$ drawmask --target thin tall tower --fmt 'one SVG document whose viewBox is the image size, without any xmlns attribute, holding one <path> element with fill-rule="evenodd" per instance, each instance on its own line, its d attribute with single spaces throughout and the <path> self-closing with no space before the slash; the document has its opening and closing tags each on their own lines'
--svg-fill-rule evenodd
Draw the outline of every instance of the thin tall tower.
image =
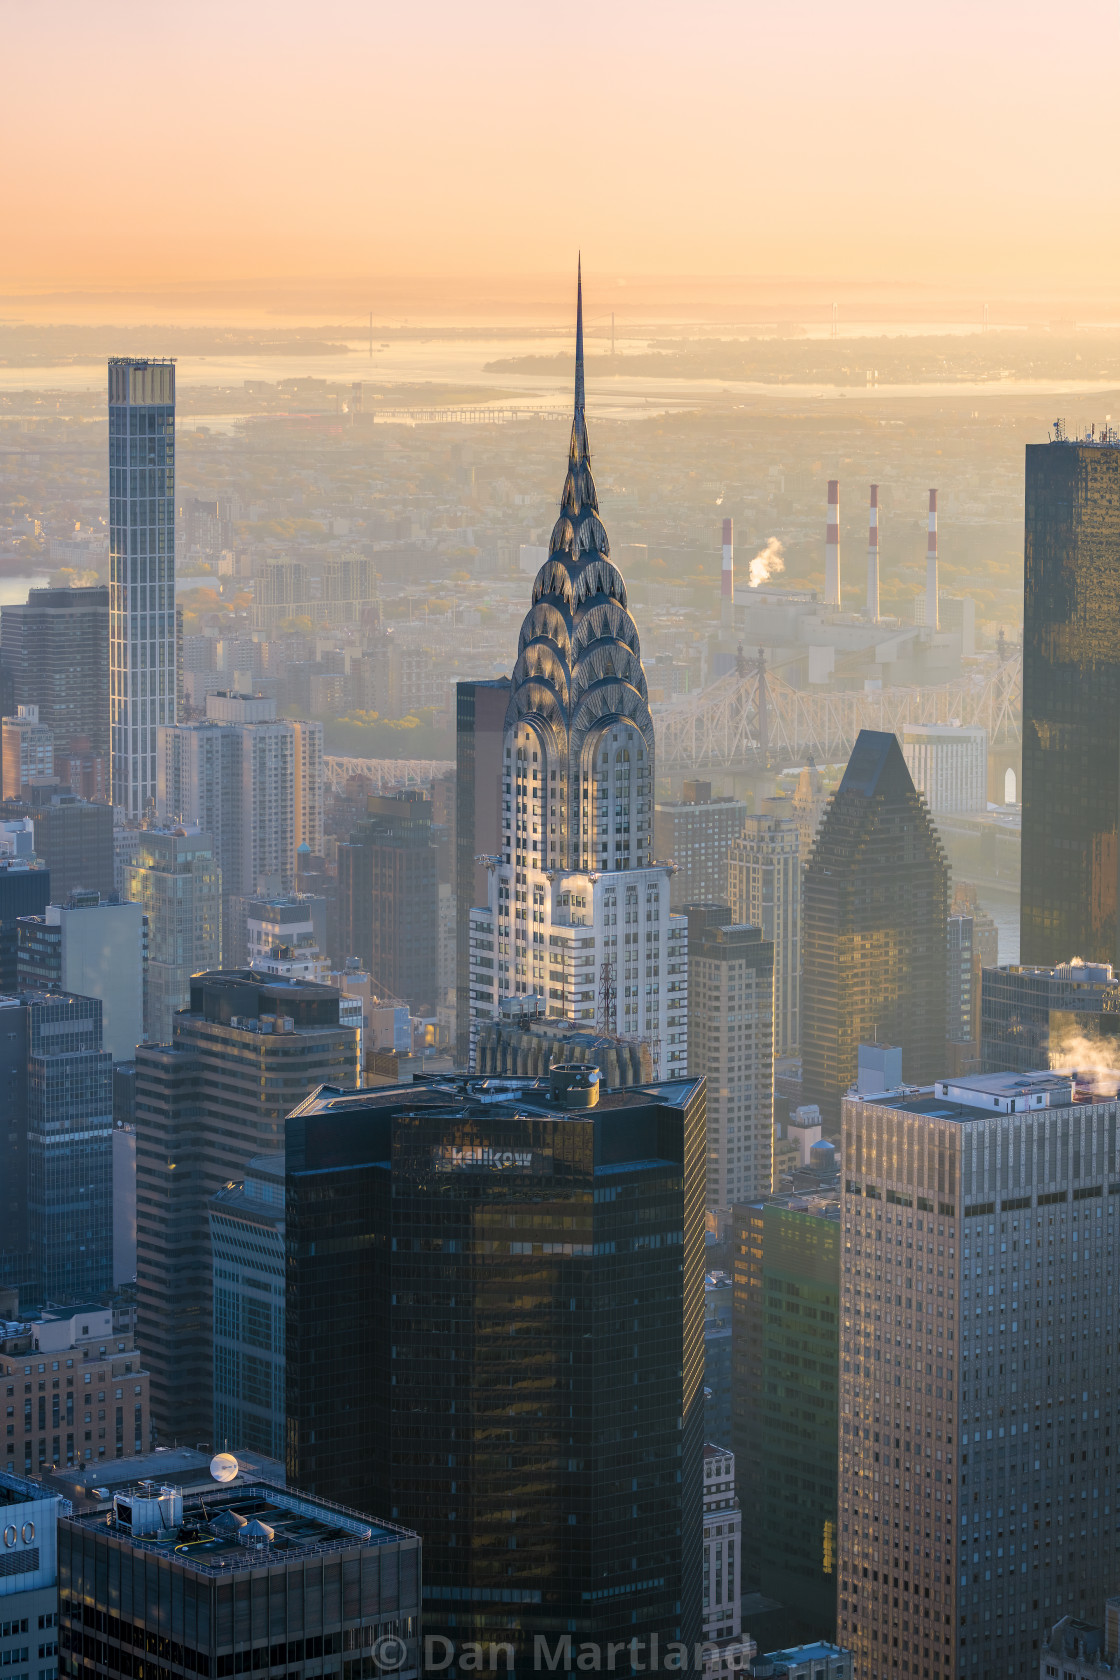
<svg viewBox="0 0 1120 1680">
<path fill-rule="evenodd" d="M 726 627 L 730 627 L 733 622 L 734 590 L 734 551 L 733 518 L 724 518 L 722 524 L 721 616 L 721 622 Z"/>
<path fill-rule="evenodd" d="M 841 604 L 839 541 L 839 486 L 837 480 L 829 480 L 828 485 L 828 509 L 826 533 L 825 596 L 825 605 L 839 609 Z"/>
<path fill-rule="evenodd" d="M 879 555 L 878 502 L 878 484 L 871 484 L 870 491 L 867 585 L 867 615 L 874 623 L 879 621 Z"/>
<path fill-rule="evenodd" d="M 108 366 L 110 515 L 110 704 L 111 800 L 139 819 L 156 796 L 157 728 L 176 723 L 177 644 L 175 602 L 175 360 L 110 358 Z"/>
<path fill-rule="evenodd" d="M 928 628 L 935 630 L 939 629 L 938 539 L 937 532 L 937 489 L 931 488 L 929 492 L 925 621 Z"/>
</svg>

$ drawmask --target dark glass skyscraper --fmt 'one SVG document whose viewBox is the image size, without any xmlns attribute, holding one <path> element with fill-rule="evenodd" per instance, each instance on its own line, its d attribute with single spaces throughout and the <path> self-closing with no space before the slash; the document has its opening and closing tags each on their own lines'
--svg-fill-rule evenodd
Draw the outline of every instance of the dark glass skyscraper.
<svg viewBox="0 0 1120 1680">
<path fill-rule="evenodd" d="M 175 362 L 115 357 L 109 360 L 110 656 L 110 732 L 112 801 L 139 818 L 157 794 L 157 728 L 176 723 L 177 642 L 175 603 Z"/>
<path fill-rule="evenodd" d="M 616 1672 L 630 1673 L 629 1640 L 699 1638 L 702 1532 L 704 1083 L 684 1080 L 609 1093 L 596 1102 L 597 1072 L 563 1063 L 546 1079 L 503 1088 L 460 1079 L 349 1093 L 323 1089 L 287 1121 L 286 1264 L 288 1467 L 292 1484 L 327 1498 L 342 1489 L 416 1528 L 423 1538 L 425 1631 L 461 1641 L 511 1641 L 517 1648 L 516 1674 L 532 1672 L 533 1636 L 623 1642 Z"/>
<path fill-rule="evenodd" d="M 21 1002 L 26 1014 L 28 1203 L 32 1270 L 40 1302 L 95 1299 L 112 1287 L 112 1176 L 113 1066 L 111 1053 L 102 1049 L 102 1005 L 99 1000 L 65 993 L 28 993 Z"/>
<path fill-rule="evenodd" d="M 743 1590 L 760 1592 L 780 1606 L 756 1635 L 772 1644 L 835 1637 L 839 1316 L 841 1226 L 838 1202 L 817 1196 L 787 1195 L 733 1209 L 732 1443 L 736 1454 L 736 1483 L 741 1505 L 752 1517 L 743 1530 Z"/>
<path fill-rule="evenodd" d="M 808 861 L 804 878 L 802 1012 L 803 1102 L 819 1104 L 826 1128 L 838 1129 L 842 1096 L 856 1081 L 858 1044 L 877 1041 L 901 1046 L 904 1080 L 926 1085 L 944 1071 L 949 866 L 925 802 L 915 788 L 895 734 L 863 730 L 856 741 L 840 786 L 830 802 Z"/>
<path fill-rule="evenodd" d="M 475 862 L 479 855 L 497 855 L 501 849 L 501 772 L 505 717 L 511 686 L 508 677 L 481 681 L 462 681 L 456 684 L 456 815 L 455 844 L 456 938 L 456 1062 L 465 1069 L 470 1056 L 470 908 L 488 902 L 487 869 Z"/>
<path fill-rule="evenodd" d="M 1117 962 L 1117 839 L 1120 804 L 1120 447 L 1114 442 L 1055 441 L 1026 449 L 1023 711 L 1021 954 L 1024 964 L 1052 966 L 1074 959 Z"/>
</svg>

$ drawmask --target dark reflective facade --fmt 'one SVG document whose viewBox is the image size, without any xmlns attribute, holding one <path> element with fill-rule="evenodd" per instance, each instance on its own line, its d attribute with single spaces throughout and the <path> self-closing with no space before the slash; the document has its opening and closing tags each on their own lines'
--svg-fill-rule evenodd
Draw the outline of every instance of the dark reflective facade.
<svg viewBox="0 0 1120 1680">
<path fill-rule="evenodd" d="M 1026 474 L 1023 687 L 1023 774 L 1021 954 L 1024 963 L 1052 966 L 1076 957 L 1114 963 L 1117 955 L 1117 832 L 1120 797 L 1120 447 L 1062 441 L 1026 447 Z"/>
<path fill-rule="evenodd" d="M 325 1091 L 289 1117 L 287 1132 L 287 1288 L 288 1470 L 295 1485 L 331 1498 L 340 1489 L 418 1530 L 424 1543 L 424 1632 L 463 1641 L 511 1641 L 518 1674 L 533 1672 L 533 1635 L 619 1641 L 699 1637 L 703 1397 L 703 1084 L 689 1081 L 611 1093 L 591 1110 L 561 1110 L 550 1103 L 548 1081 L 513 1083 L 509 1100 L 480 1100 L 478 1083 L 450 1081 L 343 1095 Z"/>
<path fill-rule="evenodd" d="M 839 1204 L 788 1196 L 733 1209 L 733 1331 L 732 1428 L 738 1498 L 751 1519 L 743 1527 L 743 1591 L 758 1591 L 779 1605 L 756 1635 L 770 1644 L 835 1638 L 840 1247 Z"/>
<path fill-rule="evenodd" d="M 984 1073 L 1011 1072 L 1024 1073 L 1056 1067 L 1067 1067 L 1095 1058 L 1086 1051 L 1089 1044 L 1103 1064 L 1120 1068 L 1120 991 L 1110 969 L 1063 965 L 1060 969 L 1009 965 L 981 971 L 981 1066 Z"/>
<path fill-rule="evenodd" d="M 819 1104 L 826 1129 L 838 1130 L 842 1097 L 856 1081 L 858 1045 L 877 1042 L 901 1046 L 903 1079 L 925 1085 L 944 1073 L 949 869 L 942 845 L 924 800 L 916 790 L 895 734 L 862 730 L 853 749 L 841 785 L 829 803 L 805 870 L 802 915 L 802 1022 L 803 1102 Z"/>
</svg>

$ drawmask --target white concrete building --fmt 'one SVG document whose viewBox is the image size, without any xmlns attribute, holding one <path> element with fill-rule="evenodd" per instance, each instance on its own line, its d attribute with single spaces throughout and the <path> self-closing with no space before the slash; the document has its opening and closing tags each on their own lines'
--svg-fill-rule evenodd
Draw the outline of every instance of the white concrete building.
<svg viewBox="0 0 1120 1680">
<path fill-rule="evenodd" d="M 934 814 L 984 811 L 987 803 L 987 732 L 982 728 L 951 725 L 914 726 L 904 728 L 902 735 L 903 754 L 915 785 Z"/>
<path fill-rule="evenodd" d="M 800 1040 L 801 916 L 801 858 L 799 825 L 792 816 L 762 814 L 746 816 L 740 837 L 731 842 L 727 864 L 727 892 L 734 922 L 760 927 L 764 938 L 774 946 L 774 1053 L 781 1056 L 796 1053 Z"/>
<path fill-rule="evenodd" d="M 479 1020 L 495 1019 L 504 1000 L 525 999 L 531 1010 L 584 1021 L 650 1043 L 655 1078 L 683 1077 L 687 1066 L 687 932 L 685 918 L 670 912 L 671 866 L 653 864 L 654 737 L 638 635 L 599 515 L 584 414 L 582 307 L 579 303 L 575 411 L 560 514 L 523 623 L 506 717 L 502 763 L 500 852 L 488 860 L 488 904 L 470 909 L 471 1064 Z"/>
<path fill-rule="evenodd" d="M 741 1634 L 741 1512 L 735 1492 L 735 1457 L 731 1451 L 711 1443 L 704 1443 L 703 1534 L 703 1639 L 716 1641 L 737 1640 Z"/>
<path fill-rule="evenodd" d="M 157 806 L 163 820 L 195 824 L 212 836 L 226 900 L 268 890 L 290 891 L 294 884 L 296 847 L 305 839 L 313 852 L 322 848 L 322 726 L 277 719 L 274 699 L 221 692 L 207 696 L 207 721 L 159 730 Z"/>
</svg>

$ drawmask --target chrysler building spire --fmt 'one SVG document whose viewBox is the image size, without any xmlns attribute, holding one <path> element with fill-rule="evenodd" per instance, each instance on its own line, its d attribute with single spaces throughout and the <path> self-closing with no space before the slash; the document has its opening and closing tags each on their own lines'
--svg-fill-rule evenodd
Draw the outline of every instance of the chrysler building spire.
<svg viewBox="0 0 1120 1680">
<path fill-rule="evenodd" d="M 586 427 L 582 276 L 578 269 L 573 425 L 559 511 L 521 630 L 505 719 L 501 785 L 501 852 L 490 860 L 489 904 L 471 908 L 471 1044 L 475 1046 L 479 1023 L 495 1019 L 513 1000 L 518 1010 L 583 1022 L 597 1019 L 597 980 L 602 980 L 601 1026 L 650 1043 L 655 1072 L 682 1073 L 687 1061 L 686 925 L 670 908 L 670 865 L 653 863 L 654 735 L 638 635 L 599 511 Z"/>
</svg>

